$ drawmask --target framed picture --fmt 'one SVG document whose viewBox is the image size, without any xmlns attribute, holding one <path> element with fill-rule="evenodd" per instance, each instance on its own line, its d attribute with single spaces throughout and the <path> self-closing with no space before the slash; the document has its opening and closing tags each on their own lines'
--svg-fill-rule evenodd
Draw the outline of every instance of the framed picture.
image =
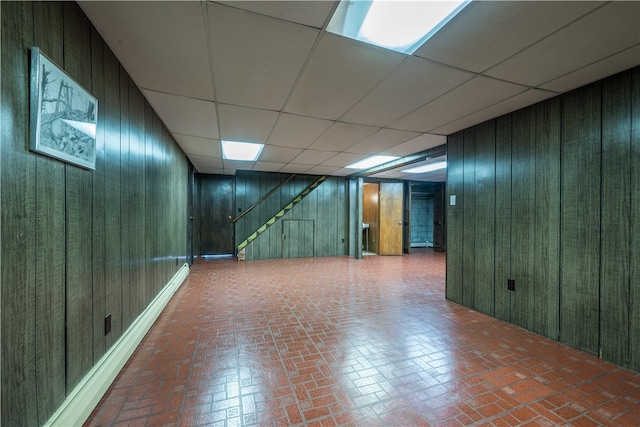
<svg viewBox="0 0 640 427">
<path fill-rule="evenodd" d="M 41 53 L 39 47 L 31 47 L 30 89 L 30 113 L 31 127 L 30 150 L 89 169 L 95 169 L 96 149 L 96 134 L 98 107 L 98 100 Z"/>
</svg>

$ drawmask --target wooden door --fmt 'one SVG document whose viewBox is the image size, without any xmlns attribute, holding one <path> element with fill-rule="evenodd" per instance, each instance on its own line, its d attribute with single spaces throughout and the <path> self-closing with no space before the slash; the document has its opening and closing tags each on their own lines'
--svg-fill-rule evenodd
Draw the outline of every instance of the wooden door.
<svg viewBox="0 0 640 427">
<path fill-rule="evenodd" d="M 314 221 L 310 220 L 283 220 L 283 231 L 282 235 L 283 243 L 283 258 L 289 258 L 314 257 Z"/>
<path fill-rule="evenodd" d="M 379 224 L 379 255 L 402 255 L 403 231 L 403 183 L 380 183 L 379 202 L 379 213 L 380 217 Z"/>
<path fill-rule="evenodd" d="M 233 213 L 233 178 L 225 176 L 201 176 L 200 185 L 200 251 L 201 255 L 225 255 L 234 254 L 232 217 Z"/>
</svg>

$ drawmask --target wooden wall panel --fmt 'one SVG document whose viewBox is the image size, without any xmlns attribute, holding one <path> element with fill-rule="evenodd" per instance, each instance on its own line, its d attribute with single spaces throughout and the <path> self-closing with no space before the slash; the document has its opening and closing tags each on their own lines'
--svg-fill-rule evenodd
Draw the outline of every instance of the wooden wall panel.
<svg viewBox="0 0 640 427">
<path fill-rule="evenodd" d="M 130 94 L 133 83 L 122 67 L 120 67 L 120 132 L 121 192 L 121 250 L 123 262 L 121 291 L 122 295 L 122 322 L 123 332 L 131 324 L 135 317 L 134 302 L 131 297 L 134 265 L 131 249 L 129 231 L 129 226 L 132 216 L 132 189 L 134 184 L 131 175 L 132 171 L 130 149 L 131 118 L 130 111 L 131 105 Z"/>
<path fill-rule="evenodd" d="M 475 222 L 474 226 L 475 234 L 474 239 L 476 248 L 474 264 L 475 292 L 474 302 L 476 310 L 493 316 L 494 310 L 495 280 L 495 167 L 495 121 L 488 121 L 476 127 L 476 153 L 475 176 Z M 434 209 L 436 205 L 436 196 L 434 192 Z M 435 239 L 435 226 L 434 228 L 434 241 Z"/>
<path fill-rule="evenodd" d="M 496 193 L 495 198 L 496 202 L 495 227 L 496 232 L 495 253 L 495 315 L 498 319 L 511 321 L 511 298 L 512 292 L 507 290 L 507 281 L 511 276 L 511 220 L 512 216 L 511 199 L 511 177 L 512 173 L 511 164 L 512 114 L 496 119 Z"/>
<path fill-rule="evenodd" d="M 630 247 L 630 317 L 629 334 L 630 338 L 629 347 L 629 367 L 640 372 L 640 66 L 632 70 L 631 95 L 632 99 L 631 114 L 631 170 L 631 193 L 630 234 L 631 238 Z"/>
<path fill-rule="evenodd" d="M 2 302 L 1 341 L 1 377 L 2 407 L 0 423 L 4 425 L 38 425 L 38 409 L 31 402 L 37 402 L 35 358 L 36 343 L 34 339 L 36 290 L 35 285 L 36 275 L 34 266 L 35 212 L 36 207 L 34 174 L 36 169 L 36 158 L 27 151 L 29 136 L 29 105 L 23 101 L 29 97 L 29 78 L 24 74 L 29 68 L 29 48 L 33 43 L 33 23 L 32 4 L 28 2 L 1 2 L 2 28 L 2 60 L 1 64 L 2 106 L 3 110 L 0 134 L 2 189 L 0 195 L 2 222 L 1 252 L 2 272 L 0 292 Z M 9 56 L 6 51 L 18 53 Z M 13 91 L 6 91 L 5 87 L 11 87 Z"/>
<path fill-rule="evenodd" d="M 476 308 L 475 254 L 477 249 L 480 250 L 480 247 L 476 248 L 476 209 L 475 205 L 476 201 L 476 137 L 477 127 L 472 127 L 463 132 L 464 143 L 463 178 L 462 188 L 463 210 L 463 227 L 464 233 L 463 238 L 462 261 L 462 302 L 466 307 Z"/>
<path fill-rule="evenodd" d="M 67 392 L 71 391 L 93 364 L 93 303 L 92 299 L 93 289 L 92 249 L 93 219 L 93 172 L 70 165 L 66 165 L 66 246 L 67 276 L 66 299 L 67 325 Z M 91 90 L 91 29 L 90 24 L 76 3 L 64 3 L 64 69 L 84 88 Z"/>
<path fill-rule="evenodd" d="M 447 181 L 445 202 L 447 213 L 446 229 L 447 239 L 446 275 L 446 298 L 451 301 L 462 304 L 462 271 L 463 255 L 464 217 L 463 178 L 464 141 L 462 131 L 448 136 L 447 151 Z M 452 196 L 456 199 L 455 206 L 450 204 Z"/>
<path fill-rule="evenodd" d="M 600 139 L 601 99 L 601 85 L 597 83 L 567 94 L 563 98 L 562 165 L 561 198 L 561 275 L 560 279 L 561 295 L 561 342 L 597 355 L 598 352 L 599 308 L 600 209 L 600 163 L 601 143 Z"/>
<path fill-rule="evenodd" d="M 121 175 L 121 138 L 122 134 L 121 121 L 121 107 L 120 98 L 121 92 L 120 71 L 119 64 L 114 54 L 106 47 L 104 64 L 105 86 L 110 89 L 105 91 L 105 99 L 101 107 L 104 111 L 105 129 L 105 236 L 107 236 L 105 244 L 105 314 L 110 313 L 112 330 L 105 338 L 105 345 L 107 349 L 122 335 L 123 330 L 122 295 L 122 254 Z"/>
<path fill-rule="evenodd" d="M 144 212 L 142 225 L 144 229 L 145 242 L 144 249 L 144 257 L 145 261 L 144 270 L 145 277 L 144 282 L 144 292 L 143 305 L 146 306 L 155 296 L 157 283 L 159 279 L 159 275 L 158 238 L 156 225 L 159 221 L 159 211 L 153 207 L 157 204 L 157 193 L 155 190 L 155 184 L 158 179 L 158 171 L 156 167 L 155 154 L 156 137 L 153 120 L 154 113 L 146 99 L 143 100 L 144 119 L 144 127 L 143 131 L 144 145 L 144 162 L 145 178 L 143 194 Z"/>
<path fill-rule="evenodd" d="M 622 366 L 628 363 L 629 338 L 630 266 L 630 255 L 631 170 L 631 73 L 624 73 L 603 81 L 602 118 L 602 202 L 601 221 L 603 244 L 601 248 L 600 293 L 600 306 L 601 356 Z"/>
<path fill-rule="evenodd" d="M 105 135 L 106 132 L 104 108 L 98 108 L 98 122 L 96 132 L 96 168 L 92 174 L 93 184 L 92 252 L 93 294 L 92 302 L 93 326 L 93 360 L 98 361 L 105 351 L 104 318 L 106 308 L 105 267 L 106 262 L 105 253 L 106 238 L 105 233 Z M 99 106 L 104 104 L 105 89 L 104 84 L 104 43 L 97 31 L 92 28 L 90 45 L 91 53 L 91 91 L 98 101 Z"/>
<path fill-rule="evenodd" d="M 36 288 L 35 326 L 36 338 L 36 368 L 38 399 L 38 417 L 41 422 L 61 404 L 65 397 L 65 270 L 65 163 L 43 156 L 36 156 L 36 189 L 35 260 Z M 47 2 L 40 7 L 34 7 L 34 17 L 35 43 L 55 64 L 63 64 L 63 51 L 62 34 L 63 30 L 62 7 L 60 3 Z"/>
<path fill-rule="evenodd" d="M 533 313 L 530 317 L 531 330 L 554 339 L 558 340 L 559 292 L 559 247 L 560 213 L 560 120 L 561 116 L 560 97 L 536 105 L 535 179 L 536 198 L 534 209 L 534 274 L 532 280 L 532 289 L 533 303 L 529 306 Z"/>
<path fill-rule="evenodd" d="M 511 278 L 515 280 L 515 290 L 511 296 L 511 322 L 527 329 L 532 329 L 533 317 L 538 315 L 532 311 L 532 306 L 535 299 L 534 288 L 535 273 L 534 268 L 535 209 L 531 208 L 535 206 L 536 191 L 535 186 L 535 136 L 536 111 L 535 107 L 529 107 L 512 113 L 512 137 L 511 210 Z M 503 281 L 501 287 L 507 285 Z"/>
</svg>

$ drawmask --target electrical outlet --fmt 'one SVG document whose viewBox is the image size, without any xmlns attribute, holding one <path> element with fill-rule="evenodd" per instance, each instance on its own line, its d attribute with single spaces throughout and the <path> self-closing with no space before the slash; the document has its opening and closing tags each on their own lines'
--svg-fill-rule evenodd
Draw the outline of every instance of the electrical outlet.
<svg viewBox="0 0 640 427">
<path fill-rule="evenodd" d="M 507 282 L 507 286 L 509 291 L 515 291 L 515 280 L 513 279 L 508 279 Z"/>
<path fill-rule="evenodd" d="M 111 330 L 111 313 L 110 313 L 106 315 L 104 319 L 104 332 L 105 336 L 109 334 Z"/>
</svg>

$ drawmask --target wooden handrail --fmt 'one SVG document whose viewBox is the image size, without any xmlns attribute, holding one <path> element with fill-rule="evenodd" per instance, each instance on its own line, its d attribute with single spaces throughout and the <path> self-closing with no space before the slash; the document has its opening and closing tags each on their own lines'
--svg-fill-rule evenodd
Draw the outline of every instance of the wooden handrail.
<svg viewBox="0 0 640 427">
<path fill-rule="evenodd" d="M 281 187 L 292 179 L 297 174 L 291 174 L 286 180 L 282 182 L 271 190 L 270 192 L 265 195 L 235 218 L 232 221 L 234 224 L 252 210 L 259 205 L 275 192 Z"/>
</svg>

